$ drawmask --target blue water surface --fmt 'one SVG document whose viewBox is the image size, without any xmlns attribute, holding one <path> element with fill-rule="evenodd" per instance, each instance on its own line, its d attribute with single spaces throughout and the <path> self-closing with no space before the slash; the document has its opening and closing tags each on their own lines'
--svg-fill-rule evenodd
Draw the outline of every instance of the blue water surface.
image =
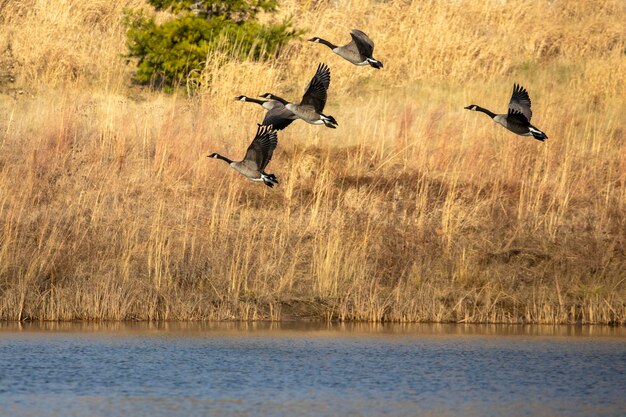
<svg viewBox="0 0 626 417">
<path fill-rule="evenodd" d="M 469 326 L 344 326 L 259 324 L 255 325 L 80 325 L 5 325 L 0 328 L 0 416 L 402 416 L 626 416 L 626 336 L 623 329 L 594 331 L 568 328 Z"/>
</svg>

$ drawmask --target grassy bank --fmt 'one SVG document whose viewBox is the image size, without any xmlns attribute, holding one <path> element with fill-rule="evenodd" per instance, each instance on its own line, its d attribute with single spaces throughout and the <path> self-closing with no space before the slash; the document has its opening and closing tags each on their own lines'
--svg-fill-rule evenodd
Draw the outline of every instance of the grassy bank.
<svg viewBox="0 0 626 417">
<path fill-rule="evenodd" d="M 142 1 L 0 1 L 0 47 L 2 51 L 0 81 L 0 319 L 83 319 L 193 320 L 198 319 L 314 319 L 420 321 L 582 323 L 626 323 L 626 39 L 624 2 L 435 2 L 282 2 L 281 14 L 294 16 L 294 25 L 337 43 L 348 41 L 350 28 L 360 27 L 376 41 L 375 56 L 386 64 L 383 70 L 353 67 L 320 45 L 294 41 L 275 62 L 234 64 L 219 54 L 209 57 L 204 75 L 213 81 L 192 98 L 143 90 L 131 84 L 132 66 L 124 64 L 124 30 L 120 22 L 124 6 L 142 7 Z M 206 155 L 214 151 L 241 158 L 262 116 L 261 108 L 232 100 L 238 94 L 256 95 L 269 91 L 297 99 L 320 61 L 329 64 L 332 74 L 327 110 L 340 124 L 336 131 L 298 121 L 279 135 L 279 146 L 267 170 L 278 176 L 281 186 L 271 189 L 248 181 Z M 505 111 L 514 81 L 526 86 L 533 101 L 533 123 L 551 137 L 546 143 L 513 135 L 483 116 L 462 109 L 476 103 L 500 112 Z"/>
</svg>

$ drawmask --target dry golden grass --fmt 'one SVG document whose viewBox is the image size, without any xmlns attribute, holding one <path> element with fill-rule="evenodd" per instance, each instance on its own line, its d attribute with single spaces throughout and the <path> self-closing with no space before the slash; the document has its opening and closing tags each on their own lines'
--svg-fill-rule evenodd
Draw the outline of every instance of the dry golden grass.
<svg viewBox="0 0 626 417">
<path fill-rule="evenodd" d="M 0 0 L 0 319 L 124 319 L 159 320 L 304 318 L 375 321 L 428 321 L 570 323 L 626 323 L 626 116 L 626 4 L 620 0 L 596 2 L 544 1 L 430 1 L 282 1 L 281 14 L 294 16 L 294 24 L 337 43 L 347 42 L 350 28 L 360 27 L 376 41 L 375 56 L 386 64 L 382 71 L 351 66 L 321 45 L 294 41 L 275 62 L 234 64 L 219 54 L 209 57 L 204 74 L 210 82 L 193 98 L 147 91 L 131 85 L 132 66 L 124 65 L 124 29 L 120 22 L 123 7 L 146 7 L 142 1 Z M 264 112 L 259 107 L 233 101 L 237 94 L 256 95 L 270 91 L 296 100 L 320 61 L 333 70 L 327 112 L 340 122 L 336 131 L 298 121 L 279 135 L 279 146 L 268 169 L 282 181 L 274 190 L 251 182 L 206 155 L 213 150 L 236 158 L 242 156 Z M 483 115 L 462 110 L 473 103 L 504 112 L 514 81 L 526 86 L 533 101 L 534 123 L 551 137 L 546 143 L 513 135 Z"/>
</svg>

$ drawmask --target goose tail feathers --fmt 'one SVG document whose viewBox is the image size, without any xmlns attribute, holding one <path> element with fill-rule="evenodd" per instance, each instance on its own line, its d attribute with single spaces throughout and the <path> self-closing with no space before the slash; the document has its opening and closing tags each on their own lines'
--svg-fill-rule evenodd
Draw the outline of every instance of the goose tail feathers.
<svg viewBox="0 0 626 417">
<path fill-rule="evenodd" d="M 544 141 L 549 138 L 548 137 L 546 134 L 538 129 L 531 126 L 532 127 L 529 127 L 530 132 L 534 138 L 540 141 Z"/>
<path fill-rule="evenodd" d="M 371 58 L 367 58 L 367 63 L 371 66 L 377 69 L 379 69 L 383 68 L 383 63 L 375 59 Z"/>
<path fill-rule="evenodd" d="M 321 114 L 321 119 L 325 126 L 331 128 L 336 128 L 336 127 L 338 124 L 334 117 Z"/>
<path fill-rule="evenodd" d="M 271 188 L 275 185 L 277 185 L 278 181 L 275 175 L 273 174 L 262 173 L 261 178 L 265 185 L 266 185 Z"/>
</svg>

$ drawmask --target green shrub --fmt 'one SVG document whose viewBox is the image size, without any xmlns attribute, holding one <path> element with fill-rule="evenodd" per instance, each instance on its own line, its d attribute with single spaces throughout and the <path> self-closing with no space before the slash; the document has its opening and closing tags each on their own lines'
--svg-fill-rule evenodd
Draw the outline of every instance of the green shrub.
<svg viewBox="0 0 626 417">
<path fill-rule="evenodd" d="M 189 0 L 151 0 L 150 3 L 158 10 L 167 9 L 176 14 L 176 17 L 162 24 L 156 24 L 154 17 L 142 13 L 128 12 L 126 18 L 129 57 L 138 58 L 135 80 L 139 83 L 168 89 L 184 83 L 190 78 L 197 78 L 211 51 L 222 50 L 234 59 L 249 59 L 256 60 L 274 58 L 279 52 L 281 47 L 293 38 L 299 36 L 301 32 L 292 28 L 289 21 L 267 25 L 259 23 L 256 18 L 258 12 L 275 10 L 276 0 L 261 1 L 241 0 L 220 1 L 208 0 L 198 2 Z"/>
<path fill-rule="evenodd" d="M 192 11 L 197 15 L 205 18 L 216 16 L 225 16 L 234 21 L 245 21 L 255 17 L 261 11 L 275 11 L 278 0 L 200 0 L 149 0 L 148 2 L 158 10 L 168 10 L 174 13 L 178 13 Z"/>
</svg>

